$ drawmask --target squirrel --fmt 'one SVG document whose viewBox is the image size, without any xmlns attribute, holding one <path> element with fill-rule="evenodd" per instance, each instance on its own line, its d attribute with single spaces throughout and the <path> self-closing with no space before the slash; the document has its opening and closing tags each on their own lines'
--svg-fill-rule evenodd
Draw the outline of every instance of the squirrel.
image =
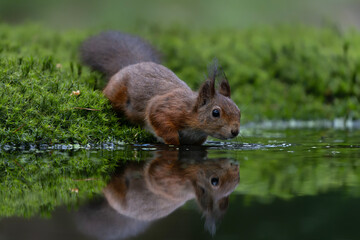
<svg viewBox="0 0 360 240">
<path fill-rule="evenodd" d="M 231 98 L 230 86 L 224 73 L 219 71 L 216 62 L 210 67 L 208 76 L 197 92 L 192 91 L 190 87 L 176 76 L 171 70 L 160 64 L 161 60 L 160 53 L 146 41 L 136 36 L 114 31 L 108 31 L 92 37 L 84 41 L 80 49 L 81 61 L 92 68 L 105 74 L 109 80 L 106 86 L 103 90 L 103 94 L 109 99 L 115 111 L 123 113 L 130 122 L 141 125 L 154 134 L 160 142 L 173 145 L 202 145 L 209 135 L 219 139 L 228 139 L 236 137 L 239 132 L 241 114 L 239 109 Z M 215 87 L 215 81 L 218 76 L 222 77 L 217 90 Z"/>
</svg>

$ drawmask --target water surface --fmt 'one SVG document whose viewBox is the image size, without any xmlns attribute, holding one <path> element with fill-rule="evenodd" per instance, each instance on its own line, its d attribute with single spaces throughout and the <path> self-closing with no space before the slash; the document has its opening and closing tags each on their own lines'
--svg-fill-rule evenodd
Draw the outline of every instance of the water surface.
<svg viewBox="0 0 360 240">
<path fill-rule="evenodd" d="M 61 148 L 53 149 L 36 146 L 17 151 L 2 147 L 0 163 L 0 239 L 218 239 L 360 239 L 358 219 L 360 212 L 360 131 L 299 129 L 295 130 L 252 130 L 243 131 L 241 137 L 232 142 L 209 141 L 202 147 L 185 146 L 180 148 L 162 145 L 122 145 L 114 147 Z"/>
</svg>

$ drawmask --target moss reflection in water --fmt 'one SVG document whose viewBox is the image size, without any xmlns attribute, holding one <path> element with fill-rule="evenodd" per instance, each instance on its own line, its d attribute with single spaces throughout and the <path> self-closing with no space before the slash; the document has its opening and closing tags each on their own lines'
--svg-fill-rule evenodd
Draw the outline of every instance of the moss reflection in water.
<svg viewBox="0 0 360 240">
<path fill-rule="evenodd" d="M 54 151 L 46 152 L 21 154 L 0 152 L 0 217 L 11 216 L 23 216 L 28 217 L 40 214 L 44 216 L 49 216 L 56 207 L 64 204 L 69 207 L 76 206 L 83 200 L 99 194 L 105 185 L 109 175 L 119 161 L 132 160 L 139 160 L 146 152 L 139 153 L 136 151 L 102 151 L 92 152 L 84 150 L 78 151 Z"/>
<path fill-rule="evenodd" d="M 349 189 L 347 193 L 351 196 L 360 196 L 360 191 L 356 190 L 360 184 L 360 158 L 359 131 L 310 130 L 301 129 L 299 130 L 289 130 L 278 132 L 271 131 L 262 133 L 265 137 L 250 137 L 245 140 L 256 143 L 245 144 L 243 151 L 234 151 L 233 156 L 240 161 L 242 181 L 237 190 L 240 194 L 245 194 L 245 198 L 250 202 L 257 199 L 266 202 L 270 202 L 276 198 L 280 198 L 289 200 L 301 196 L 313 196 L 333 190 L 344 188 Z M 248 145 L 250 146 L 254 145 L 256 150 L 249 149 Z"/>
</svg>

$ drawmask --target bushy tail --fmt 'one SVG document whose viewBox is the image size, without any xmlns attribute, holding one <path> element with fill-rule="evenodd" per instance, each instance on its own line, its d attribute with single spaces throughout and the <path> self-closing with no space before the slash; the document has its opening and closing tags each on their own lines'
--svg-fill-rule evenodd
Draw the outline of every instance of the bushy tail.
<svg viewBox="0 0 360 240">
<path fill-rule="evenodd" d="M 142 62 L 152 61 L 150 62 L 160 63 L 160 54 L 152 46 L 142 39 L 138 37 L 122 33 L 121 32 L 109 31 L 87 39 L 82 45 L 80 49 L 80 53 L 82 62 L 90 67 L 94 70 L 100 71 L 110 77 L 126 66 Z"/>
</svg>

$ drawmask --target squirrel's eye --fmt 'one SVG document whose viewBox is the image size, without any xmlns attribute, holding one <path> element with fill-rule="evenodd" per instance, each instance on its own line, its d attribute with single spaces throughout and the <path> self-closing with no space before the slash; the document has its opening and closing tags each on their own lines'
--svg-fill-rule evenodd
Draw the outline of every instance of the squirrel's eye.
<svg viewBox="0 0 360 240">
<path fill-rule="evenodd" d="M 214 109 L 212 112 L 212 116 L 215 117 L 220 117 L 220 111 L 218 109 Z"/>
<path fill-rule="evenodd" d="M 219 179 L 220 178 L 215 177 L 211 178 L 211 183 L 213 186 L 217 186 L 219 183 Z"/>
</svg>

